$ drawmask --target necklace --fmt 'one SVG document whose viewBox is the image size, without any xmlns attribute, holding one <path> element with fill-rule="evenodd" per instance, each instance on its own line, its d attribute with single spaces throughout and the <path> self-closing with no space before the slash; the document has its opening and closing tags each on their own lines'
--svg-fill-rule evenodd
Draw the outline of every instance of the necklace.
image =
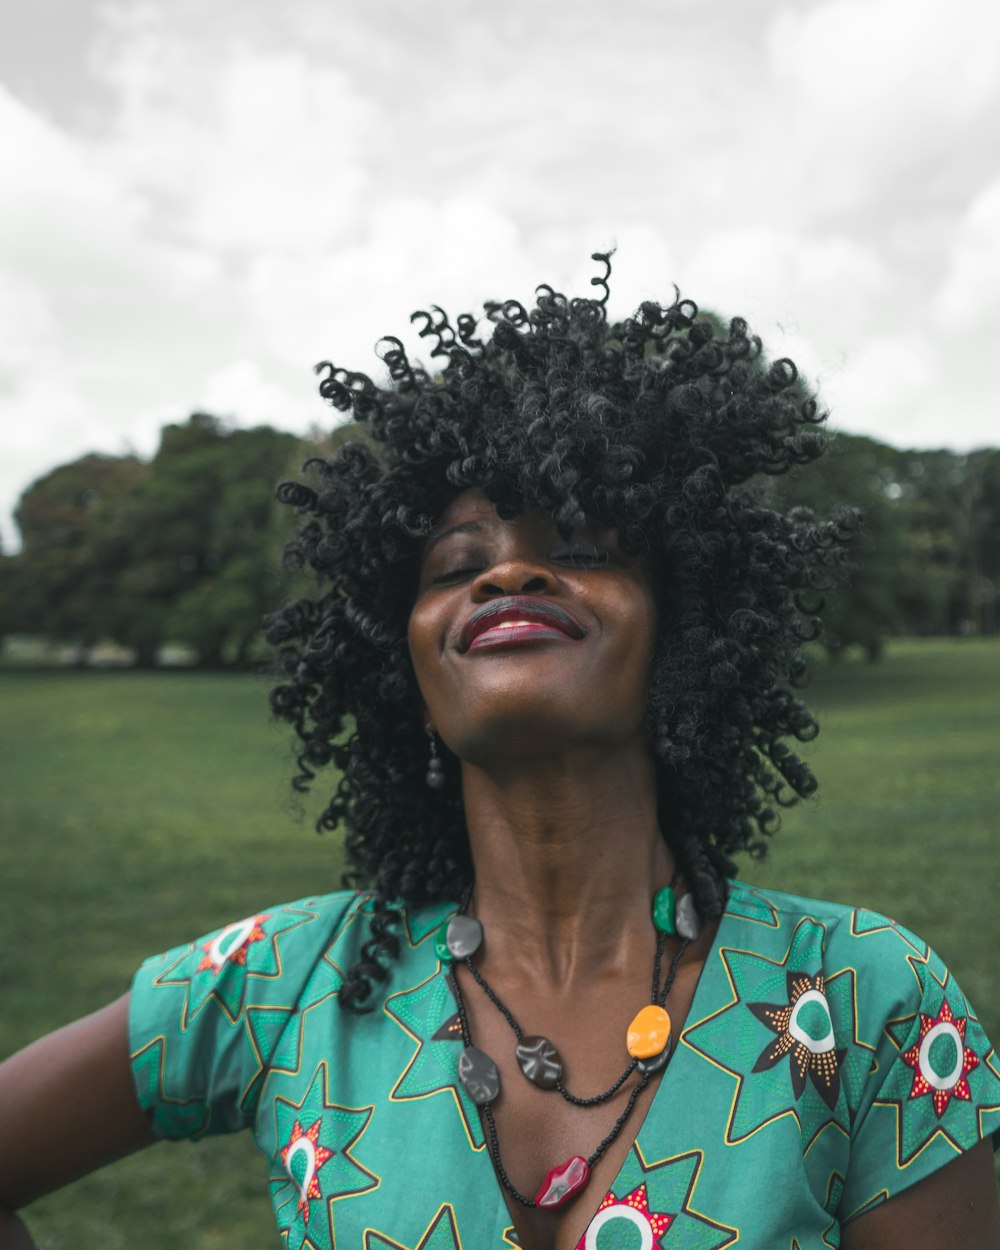
<svg viewBox="0 0 1000 1250">
<path fill-rule="evenodd" d="M 435 937 L 435 951 L 447 968 L 446 977 L 457 1004 L 464 1049 L 458 1065 L 459 1079 L 472 1101 L 481 1106 L 487 1122 L 491 1159 L 506 1190 L 523 1206 L 553 1209 L 565 1204 L 586 1186 L 593 1166 L 621 1132 L 638 1098 L 654 1074 L 666 1067 L 673 1050 L 670 1018 L 664 1006 L 685 951 L 701 927 L 692 896 L 688 892 L 675 901 L 676 873 L 669 886 L 657 892 L 653 901 L 653 920 L 658 934 L 651 989 L 651 1002 L 634 1017 L 626 1034 L 626 1048 L 631 1059 L 622 1074 L 605 1092 L 585 1099 L 573 1095 L 562 1082 L 563 1063 L 553 1043 L 541 1035 L 525 1036 L 514 1017 L 471 960 L 482 944 L 483 932 L 480 922 L 464 914 L 471 891 L 463 899 L 459 913 L 443 923 Z M 473 1045 L 464 1000 L 452 965 L 462 962 L 481 989 L 505 1019 L 516 1037 L 515 1055 L 524 1076 L 541 1090 L 555 1089 L 565 1101 L 583 1107 L 598 1105 L 613 1097 L 636 1070 L 641 1077 L 629 1094 L 626 1105 L 612 1128 L 587 1159 L 578 1154 L 548 1171 L 533 1199 L 521 1193 L 510 1180 L 503 1165 L 492 1105 L 500 1093 L 500 1078 L 494 1060 Z M 661 990 L 659 983 L 662 958 L 667 936 L 677 934 L 681 939 Z"/>
</svg>

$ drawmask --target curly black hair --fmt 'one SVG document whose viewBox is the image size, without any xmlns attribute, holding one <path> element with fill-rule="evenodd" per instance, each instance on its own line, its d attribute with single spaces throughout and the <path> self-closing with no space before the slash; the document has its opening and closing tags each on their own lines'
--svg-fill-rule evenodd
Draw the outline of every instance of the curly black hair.
<svg viewBox="0 0 1000 1250">
<path fill-rule="evenodd" d="M 668 308 L 648 301 L 629 319 L 611 324 L 606 313 L 611 256 L 597 252 L 599 298 L 570 298 L 543 284 L 530 311 L 516 301 L 484 304 L 491 337 L 466 313 L 453 324 L 439 307 L 413 315 L 438 367 L 432 372 L 411 361 L 397 337 L 380 340 L 389 385 L 323 361 L 320 394 L 359 423 L 359 435 L 328 460 L 311 459 L 303 468 L 312 483 L 284 482 L 277 497 L 302 512 L 305 521 L 288 552 L 292 565 L 318 574 L 319 593 L 292 603 L 269 618 L 266 637 L 278 648 L 283 681 L 270 693 L 273 712 L 293 725 L 301 743 L 295 787 L 307 789 L 319 767 L 333 763 L 341 777 L 317 827 L 346 829 L 347 884 L 373 890 L 372 936 L 340 992 L 344 1008 L 366 1009 L 398 948 L 393 904 L 458 899 L 471 883 L 472 866 L 462 810 L 459 767 L 445 752 L 445 789 L 426 786 L 428 740 L 405 638 L 423 542 L 452 497 L 469 487 L 480 487 L 505 519 L 530 506 L 553 516 L 564 537 L 586 521 L 619 528 L 621 546 L 661 566 L 669 591 L 652 666 L 646 711 L 656 738 L 659 823 L 706 916 L 720 915 L 735 851 L 762 855 L 780 809 L 815 791 L 815 777 L 784 740 L 809 741 L 819 729 L 795 692 L 804 673 L 801 645 L 817 635 L 820 601 L 853 528 L 849 515 L 819 522 L 804 508 L 782 513 L 767 505 L 752 479 L 814 460 L 823 451 L 822 413 L 787 358 L 767 363 L 760 342 L 737 317 L 725 328 L 678 293 Z"/>
</svg>

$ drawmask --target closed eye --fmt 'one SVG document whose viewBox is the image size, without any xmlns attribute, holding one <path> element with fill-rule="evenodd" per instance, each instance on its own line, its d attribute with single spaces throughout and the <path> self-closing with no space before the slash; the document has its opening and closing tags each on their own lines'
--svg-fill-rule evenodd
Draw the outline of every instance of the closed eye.
<svg viewBox="0 0 1000 1250">
<path fill-rule="evenodd" d="M 555 562 L 573 567 L 593 568 L 606 566 L 612 563 L 611 552 L 602 551 L 595 547 L 587 547 L 552 554 L 551 559 Z M 431 579 L 431 585 L 446 585 L 473 578 L 482 572 L 487 565 L 481 562 L 474 564 L 462 564 L 446 569 Z"/>
<path fill-rule="evenodd" d="M 475 576 L 482 571 L 482 566 L 466 566 L 448 570 L 431 579 L 431 584 L 436 585 L 441 584 L 445 584 Z"/>
<path fill-rule="evenodd" d="M 552 558 L 562 563 L 592 567 L 611 564 L 611 557 L 609 552 L 600 550 L 596 548 L 589 548 L 554 554 Z"/>
</svg>

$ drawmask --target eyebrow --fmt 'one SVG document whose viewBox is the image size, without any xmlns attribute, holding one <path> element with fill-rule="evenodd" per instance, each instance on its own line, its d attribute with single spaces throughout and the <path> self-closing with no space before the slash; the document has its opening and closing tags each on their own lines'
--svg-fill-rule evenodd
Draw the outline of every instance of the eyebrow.
<svg viewBox="0 0 1000 1250">
<path fill-rule="evenodd" d="M 457 533 L 469 533 L 482 532 L 485 527 L 481 521 L 469 520 L 451 526 L 441 531 L 429 535 L 424 548 L 424 555 L 428 554 L 433 547 L 446 538 Z"/>
</svg>

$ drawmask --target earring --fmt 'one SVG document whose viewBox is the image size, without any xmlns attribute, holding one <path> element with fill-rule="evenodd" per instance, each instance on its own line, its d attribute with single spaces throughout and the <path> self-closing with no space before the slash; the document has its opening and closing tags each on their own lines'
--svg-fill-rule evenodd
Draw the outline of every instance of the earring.
<svg viewBox="0 0 1000 1250">
<path fill-rule="evenodd" d="M 668 732 L 666 725 L 661 725 L 656 728 L 653 747 L 655 755 L 661 759 L 666 759 L 669 752 L 673 744 Z"/>
<path fill-rule="evenodd" d="M 426 783 L 431 789 L 438 790 L 444 786 L 445 782 L 443 762 L 438 755 L 436 737 L 433 731 L 428 731 L 430 740 L 430 757 L 426 779 Z"/>
</svg>

